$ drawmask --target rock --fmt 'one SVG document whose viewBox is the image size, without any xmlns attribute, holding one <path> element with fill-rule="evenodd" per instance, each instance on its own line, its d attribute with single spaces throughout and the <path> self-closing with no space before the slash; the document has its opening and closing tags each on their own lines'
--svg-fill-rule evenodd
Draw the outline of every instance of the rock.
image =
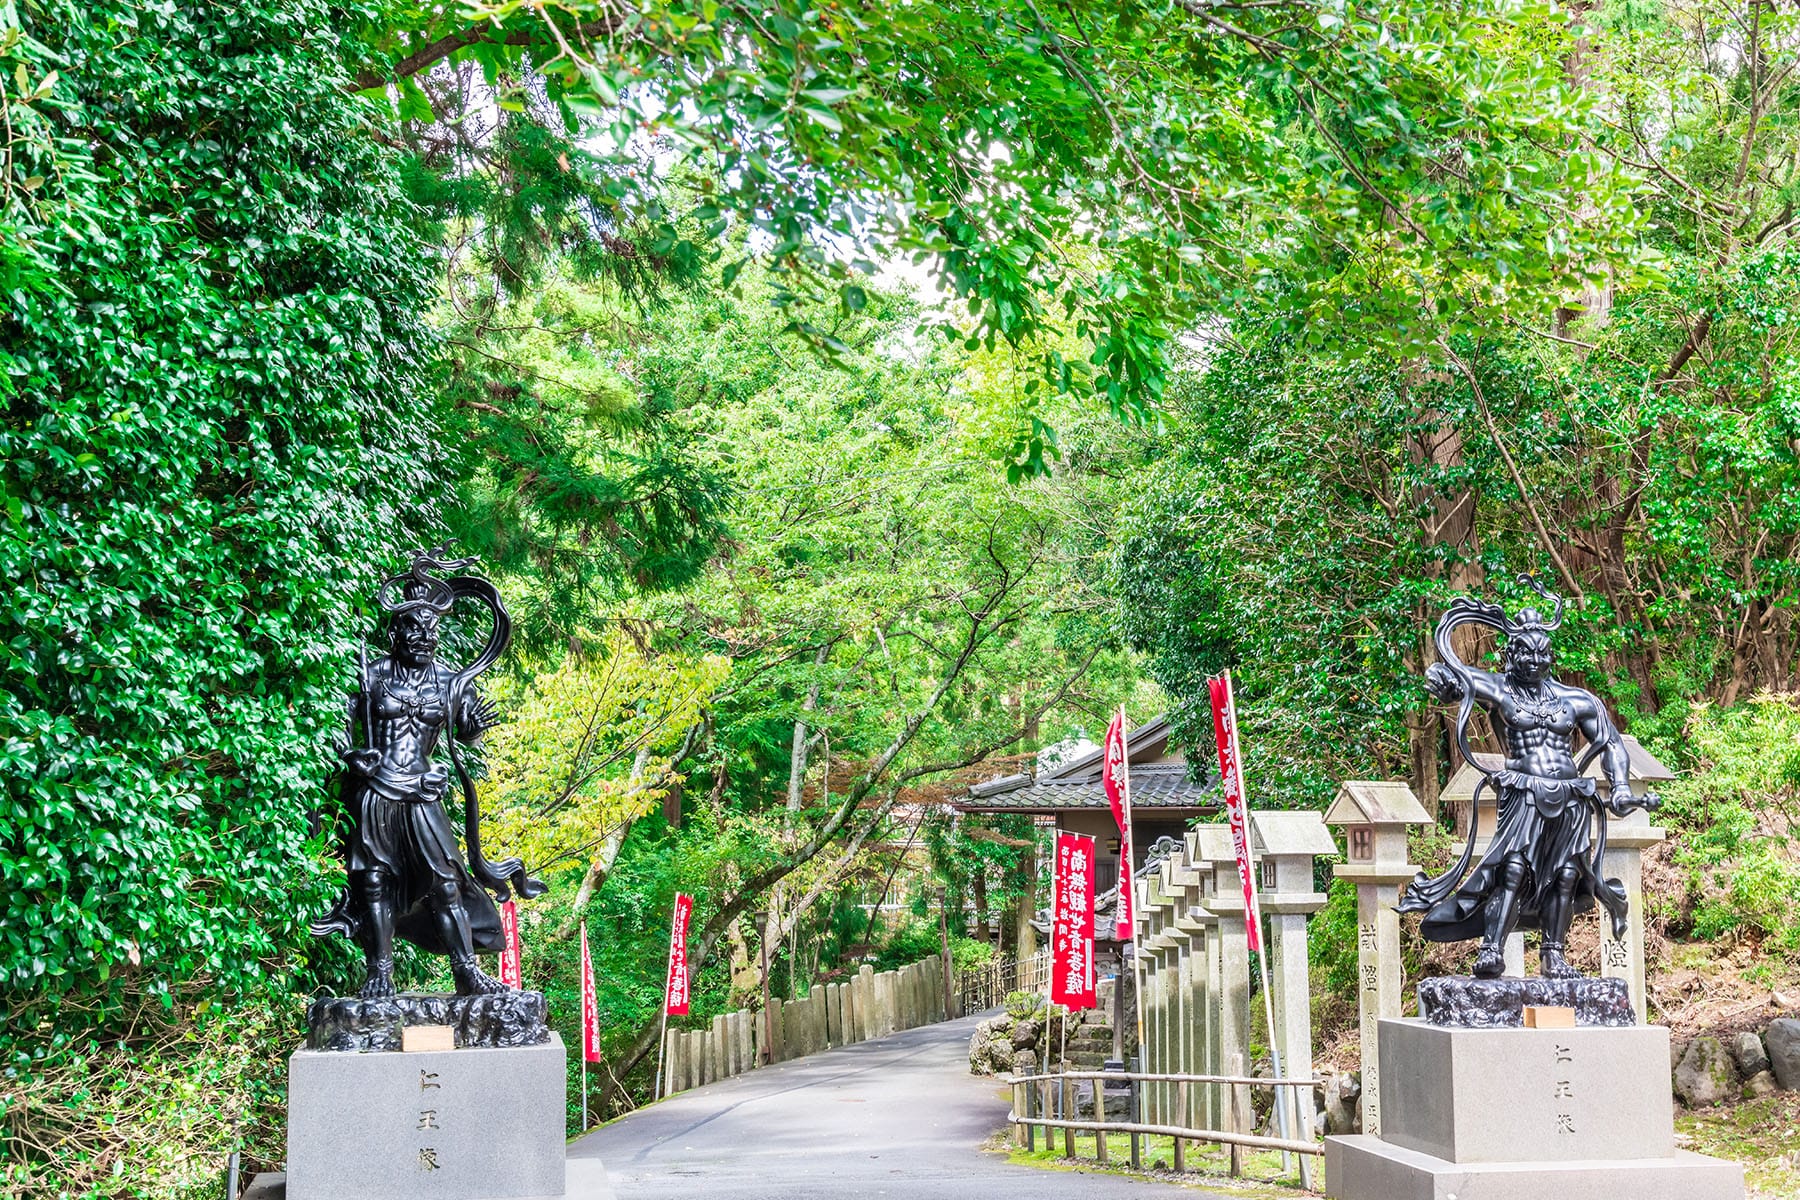
<svg viewBox="0 0 1800 1200">
<path fill-rule="evenodd" d="M 1786 1090 L 1800 1090 L 1800 1020 L 1788 1018 L 1774 1020 L 1765 1030 L 1764 1039 L 1772 1072 L 1779 1086 Z"/>
<path fill-rule="evenodd" d="M 1011 1045 L 1016 1050 L 1026 1050 L 1036 1045 L 1044 1028 L 1043 1022 L 1033 1019 L 1020 1020 L 1014 1027 L 1011 1036 Z"/>
<path fill-rule="evenodd" d="M 1004 1014 L 981 1021 L 971 1039 L 969 1057 L 971 1074 L 988 1075 L 1009 1072 L 1012 1067 L 1012 1033 L 1014 1022 L 1012 1017 Z"/>
<path fill-rule="evenodd" d="M 1128 1120 L 1130 1109 L 1129 1087 L 1121 1081 L 1104 1090 L 1105 1113 L 1108 1120 L 1123 1121 Z M 1091 1119 L 1094 1085 L 1098 1081 L 1087 1079 L 1076 1083 L 1076 1097 L 1083 1119 Z"/>
<path fill-rule="evenodd" d="M 1731 1047 L 1736 1064 L 1742 1076 L 1749 1079 L 1769 1070 L 1770 1062 L 1761 1037 L 1753 1032 L 1745 1032 L 1738 1035 L 1733 1041 Z"/>
<path fill-rule="evenodd" d="M 1774 1093 L 1780 1089 L 1772 1072 L 1766 1069 L 1747 1078 L 1742 1087 L 1742 1096 L 1746 1099 L 1757 1099 Z"/>
<path fill-rule="evenodd" d="M 1418 986 L 1419 1015 L 1432 1025 L 1466 1028 L 1521 1028 L 1526 1004 L 1574 1007 L 1578 1026 L 1631 1026 L 1637 1024 L 1627 982 L 1616 978 L 1546 979 L 1542 977 L 1479 979 L 1467 975 L 1423 979 Z"/>
<path fill-rule="evenodd" d="M 1342 1135 L 1360 1132 L 1360 1079 L 1354 1074 L 1334 1073 L 1327 1076 L 1323 1090 L 1323 1116 L 1328 1133 Z"/>
<path fill-rule="evenodd" d="M 452 1028 L 456 1048 L 503 1048 L 539 1045 L 549 1041 L 544 994 L 537 992 L 510 990 L 502 993 L 468 996 L 408 993 L 386 999 L 327 997 L 314 1000 L 307 1009 L 307 1049 L 339 1052 L 364 1051 L 401 1051 L 403 1027 L 446 1024 Z"/>
<path fill-rule="evenodd" d="M 1011 1073 L 1017 1076 L 1035 1075 L 1039 1073 L 1042 1065 L 1035 1054 L 1029 1050 L 1019 1050 L 1014 1052 L 1009 1067 Z"/>
<path fill-rule="evenodd" d="M 1702 1107 L 1720 1103 L 1736 1094 L 1738 1083 L 1736 1069 L 1724 1046 L 1717 1038 L 1701 1037 L 1693 1041 L 1674 1073 L 1674 1091 L 1683 1103 L 1691 1107 Z"/>
<path fill-rule="evenodd" d="M 1679 1040 L 1671 1038 L 1669 1045 L 1669 1067 L 1672 1074 L 1684 1057 L 1690 1044 L 1690 1040 Z"/>
</svg>

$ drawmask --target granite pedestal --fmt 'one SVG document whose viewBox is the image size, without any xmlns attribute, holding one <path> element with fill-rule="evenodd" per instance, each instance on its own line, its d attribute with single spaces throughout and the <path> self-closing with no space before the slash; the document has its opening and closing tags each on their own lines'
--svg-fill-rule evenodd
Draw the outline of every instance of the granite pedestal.
<svg viewBox="0 0 1800 1200">
<path fill-rule="evenodd" d="M 1742 1168 L 1735 1164 L 1675 1150 L 1673 1139 L 1673 1105 L 1668 1075 L 1668 1030 L 1658 1026 L 1581 1026 L 1567 1029 L 1443 1028 L 1415 1019 L 1380 1021 L 1378 1057 L 1383 1101 L 1381 1133 L 1326 1139 L 1327 1195 L 1342 1200 L 1577 1200 L 1743 1200 Z"/>
<path fill-rule="evenodd" d="M 563 1191 L 552 1197 L 533 1197 L 526 1200 L 617 1200 L 603 1165 L 597 1158 L 567 1159 Z M 244 1200 L 287 1200 L 286 1175 L 277 1172 L 258 1175 L 245 1195 Z"/>
<path fill-rule="evenodd" d="M 468 1048 L 423 1052 L 340 1052 L 299 1049 L 290 1057 L 286 1200 L 525 1200 L 565 1195 L 565 1049 L 554 1032 L 543 1045 L 508 1048 Z"/>
</svg>

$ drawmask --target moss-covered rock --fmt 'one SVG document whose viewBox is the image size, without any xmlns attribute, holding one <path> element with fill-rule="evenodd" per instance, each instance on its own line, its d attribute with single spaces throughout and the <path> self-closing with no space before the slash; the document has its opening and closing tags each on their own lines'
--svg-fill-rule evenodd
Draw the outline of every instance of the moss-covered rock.
<svg viewBox="0 0 1800 1200">
<path fill-rule="evenodd" d="M 1674 1092 L 1689 1107 L 1704 1107 L 1720 1103 L 1737 1095 L 1739 1082 L 1736 1067 L 1725 1047 L 1718 1038 L 1702 1037 L 1692 1041 L 1674 1073 Z"/>
</svg>

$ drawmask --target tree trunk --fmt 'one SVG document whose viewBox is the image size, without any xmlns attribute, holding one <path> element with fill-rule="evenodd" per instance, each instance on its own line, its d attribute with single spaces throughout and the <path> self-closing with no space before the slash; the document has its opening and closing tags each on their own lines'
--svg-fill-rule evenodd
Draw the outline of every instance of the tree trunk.
<svg viewBox="0 0 1800 1200">
<path fill-rule="evenodd" d="M 978 868 L 972 879 L 976 920 L 978 928 L 977 937 L 984 942 L 993 940 L 990 933 L 989 910 L 985 872 Z"/>
<path fill-rule="evenodd" d="M 1451 593 L 1477 593 L 1484 580 L 1476 534 L 1477 496 L 1467 488 L 1450 491 L 1422 487 L 1416 490 L 1414 502 L 1429 502 L 1421 533 L 1425 547 L 1449 549 L 1441 576 Z M 1444 775 L 1461 767 L 1460 753 L 1453 738 L 1449 739 L 1449 759 L 1446 765 L 1439 754 L 1440 743 L 1454 717 L 1436 708 L 1423 694 L 1422 682 L 1418 717 L 1407 721 L 1412 786 L 1429 813 L 1436 815 Z M 1445 473 L 1463 466 L 1465 445 L 1462 431 L 1445 415 L 1434 409 L 1424 412 L 1425 432 L 1415 435 L 1408 451 L 1414 463 L 1432 473 Z M 1452 634 L 1452 647 L 1464 662 L 1474 663 L 1480 652 L 1479 631 L 1465 624 Z M 1421 633 L 1420 671 L 1437 659 L 1431 632 L 1436 615 L 1420 614 L 1426 618 Z M 1420 382 L 1449 385 L 1452 377 L 1446 372 L 1421 367 Z"/>
<path fill-rule="evenodd" d="M 604 881 L 622 848 L 623 841 L 630 827 L 631 821 L 625 821 L 606 835 L 595 852 L 573 902 L 572 919 L 579 919 L 585 911 L 595 892 Z M 635 757 L 629 781 L 629 790 L 633 793 L 644 786 L 644 775 L 650 755 L 648 745 L 639 749 Z"/>
<path fill-rule="evenodd" d="M 792 738 L 787 803 L 788 811 L 798 811 L 801 807 L 802 794 L 808 758 L 811 730 L 803 717 L 795 721 Z M 816 710 L 822 684 L 817 675 L 817 669 L 822 668 L 829 654 L 830 642 L 819 647 L 814 661 L 815 671 L 801 710 L 803 714 L 809 714 Z"/>
<path fill-rule="evenodd" d="M 1015 952 L 1018 959 L 1022 961 L 1037 953 L 1037 932 L 1031 922 L 1036 913 L 1037 854 L 1034 847 L 1025 852 L 1021 866 L 1022 871 L 1021 890 L 1015 913 Z"/>
</svg>

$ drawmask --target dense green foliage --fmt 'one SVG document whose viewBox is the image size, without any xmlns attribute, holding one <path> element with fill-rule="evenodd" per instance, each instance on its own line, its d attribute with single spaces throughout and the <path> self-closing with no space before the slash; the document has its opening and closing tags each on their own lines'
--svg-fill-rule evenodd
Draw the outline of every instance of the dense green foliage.
<svg viewBox="0 0 1800 1200">
<path fill-rule="evenodd" d="M 1136 0 L 1101 7 L 1010 2 L 844 6 L 796 0 L 744 10 L 709 0 L 543 6 L 492 0 L 472 9 L 403 13 L 373 43 L 367 83 L 394 80 L 404 108 L 425 99 L 417 81 L 442 62 L 496 85 L 522 110 L 539 95 L 522 81 L 541 71 L 543 102 L 571 124 L 588 117 L 606 132 L 603 219 L 645 229 L 667 253 L 700 253 L 736 219 L 761 232 L 794 331 L 828 350 L 838 345 L 807 304 L 832 295 L 847 313 L 867 302 L 865 275 L 882 256 L 919 255 L 937 269 L 960 314 L 944 331 L 971 344 L 1019 346 L 1034 362 L 1031 385 L 1101 397 L 1114 411 L 1144 414 L 1161 395 L 1172 340 L 1196 322 L 1279 292 L 1294 322 L 1321 321 L 1377 344 L 1420 349 L 1445 331 L 1481 326 L 1487 306 L 1523 311 L 1633 258 L 1629 172 L 1580 142 L 1588 95 L 1564 85 L 1559 57 L 1577 47 L 1581 32 L 1555 7 L 1516 3 L 1194 3 Z M 1025 424 L 1009 449 L 1020 466 L 1041 472 L 1055 447 L 1040 427 Z M 699 197 L 669 195 L 669 158 L 705 172 Z"/>
<path fill-rule="evenodd" d="M 60 5 L 31 26 L 43 67 L 63 70 L 56 119 L 88 143 L 81 175 L 67 174 L 61 219 L 38 230 L 32 250 L 51 272 L 7 294 L 0 459 L 8 513 L 1 565 L 12 586 L 0 611 L 5 680 L 0 696 L 6 816 L 0 827 L 0 982 L 35 1001 L 140 986 L 165 993 L 203 975 L 213 986 L 251 987 L 286 956 L 316 894 L 306 824 L 333 755 L 319 734 L 336 723 L 370 576 L 427 526 L 444 490 L 435 473 L 424 310 L 430 255 L 388 158 L 369 137 L 370 106 L 320 84 L 346 76 L 324 6 L 284 3 L 182 10 Z"/>
<path fill-rule="evenodd" d="M 1429 658 L 1428 625 L 1451 593 L 1479 589 L 1523 603 L 1516 575 L 1533 571 L 1571 601 L 1559 652 L 1564 673 L 1600 687 L 1638 733 L 1657 732 L 1659 709 L 1705 697 L 1729 704 L 1758 687 L 1793 688 L 1799 647 L 1800 375 L 1796 373 L 1796 129 L 1763 116 L 1794 104 L 1795 18 L 1754 5 L 1742 33 L 1756 48 L 1748 57 L 1712 54 L 1702 31 L 1730 23 L 1737 6 L 1713 4 L 1704 22 L 1651 5 L 1608 5 L 1565 68 L 1594 105 L 1588 136 L 1598 152 L 1626 165 L 1654 161 L 1643 177 L 1644 251 L 1667 264 L 1661 279 L 1604 281 L 1575 301 L 1545 293 L 1533 318 L 1491 321 L 1477 336 L 1439 336 L 1434 355 L 1342 351 L 1296 338 L 1278 311 L 1221 328 L 1172 383 L 1167 408 L 1172 451 L 1137 502 L 1116 553 L 1114 579 L 1128 634 L 1172 693 L 1203 708 L 1202 677 L 1231 664 L 1244 681 L 1256 776 L 1274 803 L 1316 803 L 1332 780 L 1378 772 L 1434 797 L 1449 755 L 1444 726 L 1416 681 Z"/>
<path fill-rule="evenodd" d="M 1681 835 L 1672 859 L 1682 872 L 1682 891 L 1654 898 L 1654 909 L 1673 931 L 1708 940 L 1737 935 L 1766 939 L 1765 945 L 1790 955 L 1800 954 L 1800 857 L 1794 853 L 1792 829 L 1800 814 L 1800 710 L 1792 696 L 1763 695 L 1726 710 L 1703 704 L 1694 705 L 1681 729 L 1684 777 L 1668 786 L 1662 820 Z"/>
<path fill-rule="evenodd" d="M 321 801 L 356 638 L 369 623 L 357 599 L 404 544 L 424 537 L 446 492 L 431 437 L 430 243 L 401 191 L 395 162 L 370 135 L 377 111 L 333 86 L 347 78 L 338 9 L 288 0 L 249 6 L 52 5 L 26 9 L 22 78 L 60 71 L 43 123 L 66 140 L 34 207 L 16 207 L 0 336 L 0 568 L 10 582 L 0 613 L 0 985 L 7 995 L 3 1059 L 8 1130 L 3 1190 L 84 1187 L 116 1170 L 148 1193 L 194 1174 L 189 1154 L 223 1154 L 235 1112 L 260 1125 L 280 1100 L 273 1058 L 244 1063 L 238 1039 L 286 1043 L 291 1014 L 247 1000 L 235 1016 L 207 1015 L 212 999 L 290 990 L 305 926 L 327 883 L 308 837 L 308 810 Z M 188 1131 L 166 1143 L 124 1143 L 139 1124 Z M 117 1027 L 137 1028 L 137 1043 L 102 1044 Z"/>
</svg>

